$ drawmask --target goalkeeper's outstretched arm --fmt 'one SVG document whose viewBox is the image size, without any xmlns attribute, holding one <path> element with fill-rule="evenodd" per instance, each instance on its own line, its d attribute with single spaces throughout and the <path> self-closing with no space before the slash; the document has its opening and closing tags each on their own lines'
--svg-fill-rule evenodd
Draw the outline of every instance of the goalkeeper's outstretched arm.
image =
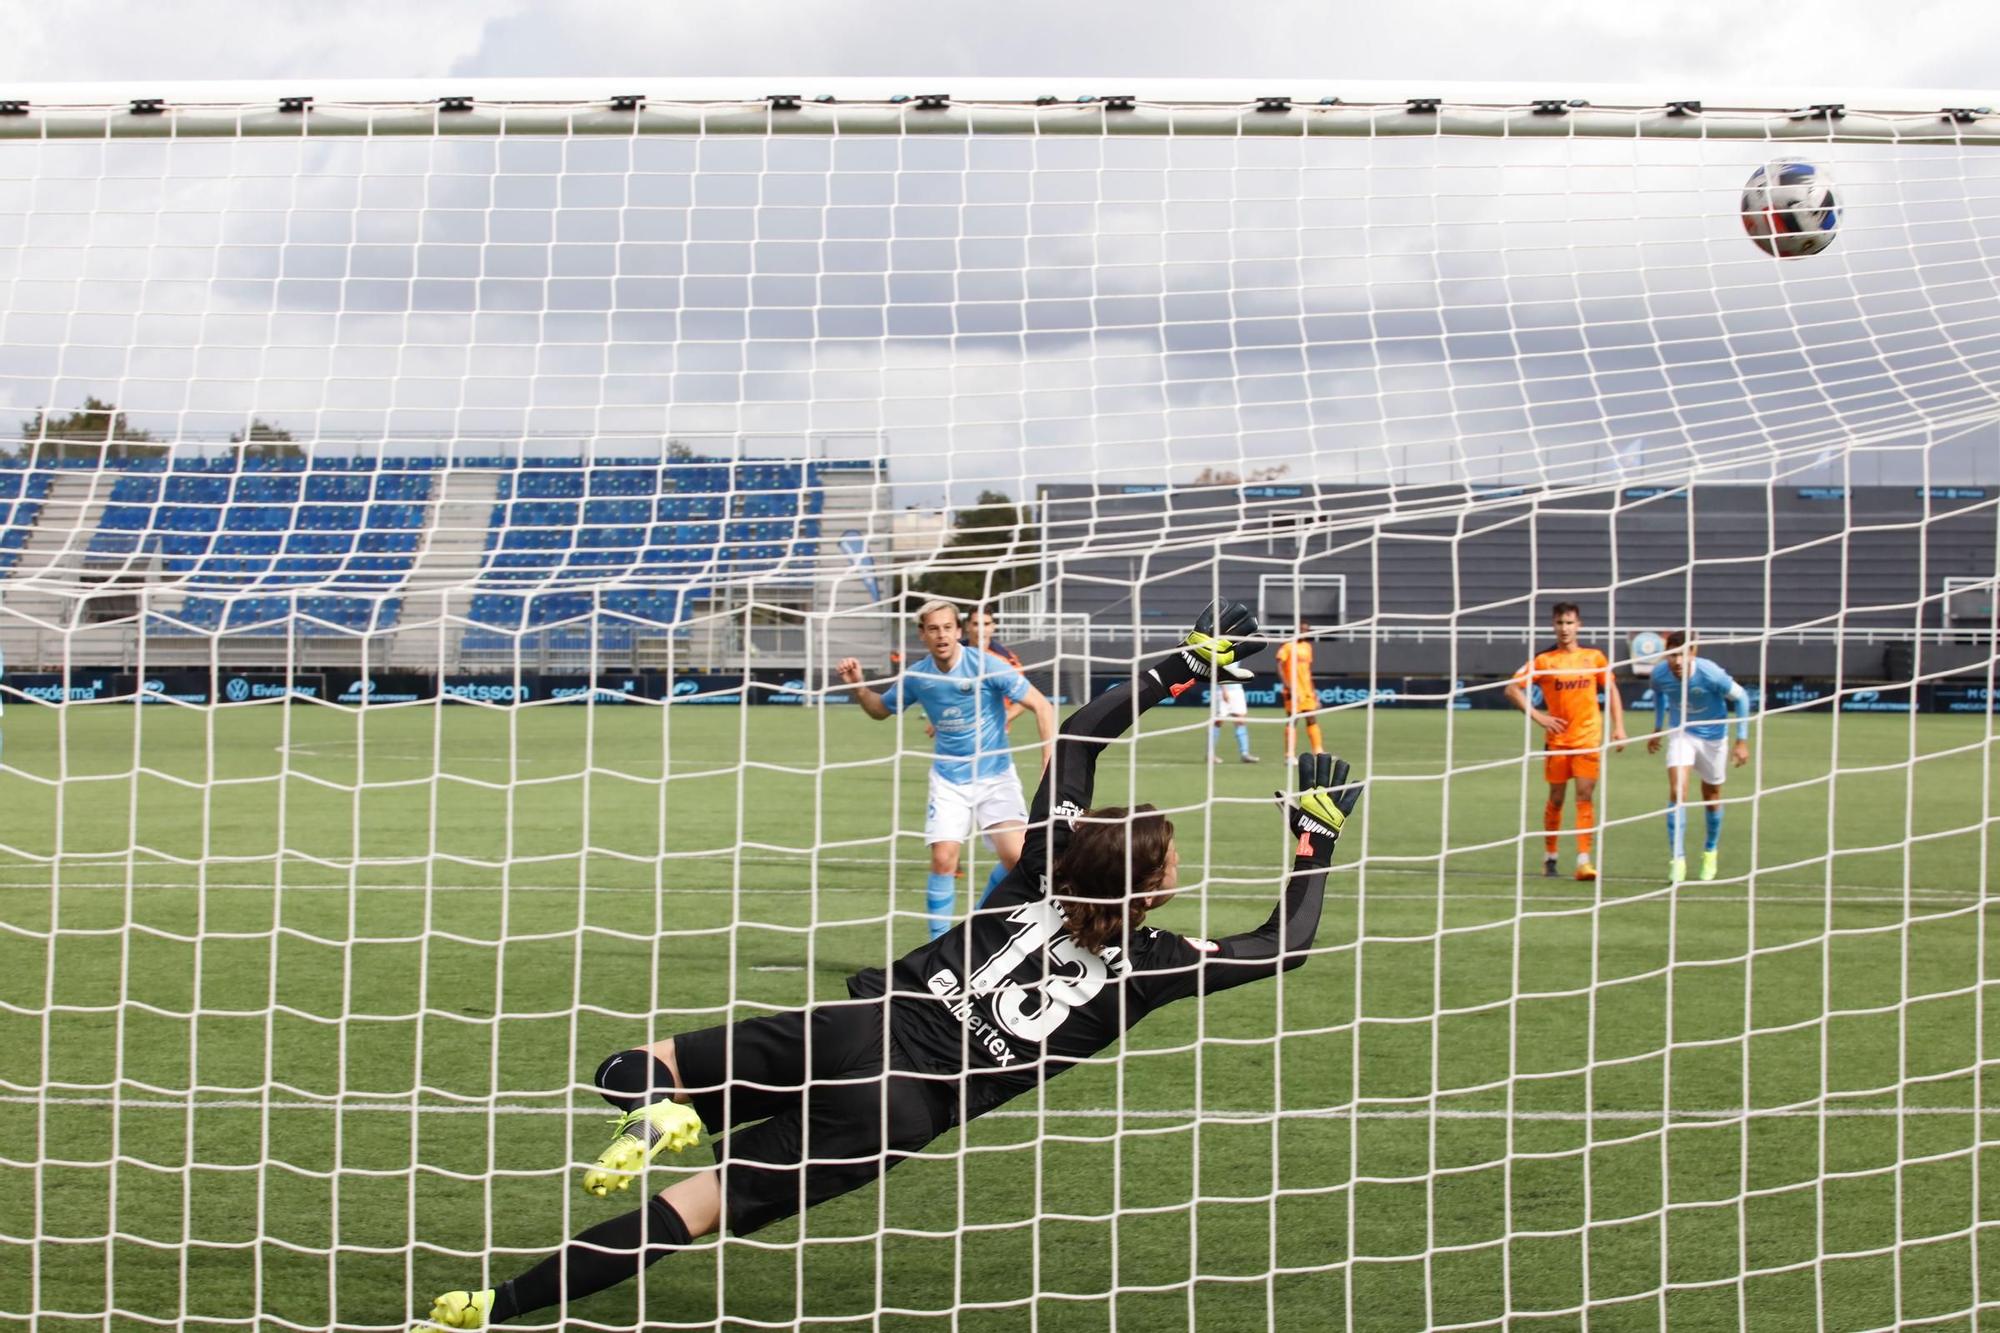
<svg viewBox="0 0 2000 1333">
<path fill-rule="evenodd" d="M 1247 676 L 1237 663 L 1262 649 L 1254 639 L 1258 622 L 1241 602 L 1213 604 L 1202 612 L 1181 646 L 1140 672 L 1131 688 L 1113 688 L 1075 710 L 1063 721 L 1055 740 L 1053 761 L 1048 765 L 1030 806 L 1029 827 L 1018 869 L 1032 881 L 1054 864 L 1069 836 L 1069 817 L 1091 807 L 1096 762 L 1111 741 L 1125 734 L 1145 710 L 1219 674 Z M 1052 819 L 1052 811 L 1066 817 Z"/>
<path fill-rule="evenodd" d="M 1322 912 L 1325 882 L 1336 844 L 1361 795 L 1363 784 L 1351 778 L 1349 763 L 1324 755 L 1303 755 L 1299 761 L 1299 793 L 1287 804 L 1288 826 L 1296 840 L 1293 863 L 1283 895 L 1270 916 L 1258 929 L 1215 940 L 1199 971 L 1199 989 L 1206 994 L 1265 979 L 1304 964 Z"/>
</svg>

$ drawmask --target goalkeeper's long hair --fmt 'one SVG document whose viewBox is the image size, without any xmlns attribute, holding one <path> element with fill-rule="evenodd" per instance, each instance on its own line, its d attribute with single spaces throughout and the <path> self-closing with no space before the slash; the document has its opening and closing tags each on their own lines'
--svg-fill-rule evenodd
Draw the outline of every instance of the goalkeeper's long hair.
<svg viewBox="0 0 2000 1333">
<path fill-rule="evenodd" d="M 1146 915 L 1145 901 L 1161 889 L 1175 826 L 1153 804 L 1143 804 L 1130 808 L 1110 806 L 1088 810 L 1076 819 L 1070 838 L 1054 869 L 1051 886 L 1073 939 L 1093 954 L 1114 943 L 1122 943 L 1126 932 L 1137 929 Z"/>
</svg>

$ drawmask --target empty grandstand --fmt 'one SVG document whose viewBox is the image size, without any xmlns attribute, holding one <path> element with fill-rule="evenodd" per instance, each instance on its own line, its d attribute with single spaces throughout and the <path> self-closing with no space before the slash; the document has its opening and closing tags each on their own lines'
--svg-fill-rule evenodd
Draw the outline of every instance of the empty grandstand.
<svg viewBox="0 0 2000 1333">
<path fill-rule="evenodd" d="M 1605 487 L 1554 495 L 1505 487 L 1375 487 L 1287 484 L 1167 487 L 1135 484 L 1047 487 L 1041 505 L 1051 562 L 1062 571 L 1061 607 L 1089 618 L 1099 653 L 1129 653 L 1129 639 L 1168 635 L 1221 587 L 1256 589 L 1266 623 L 1282 624 L 1303 613 L 1316 627 L 1321 669 L 1361 677 L 1403 675 L 1504 678 L 1545 633 L 1546 603 L 1557 594 L 1578 600 L 1597 636 L 1698 624 L 1712 640 L 1740 639 L 1742 646 L 1714 648 L 1725 662 L 1752 675 L 1908 680 L 1907 653 L 1921 644 L 1932 672 L 1983 663 L 1991 595 L 1960 595 L 1959 588 L 1989 588 L 1995 561 L 1994 489 L 1979 485 L 1752 486 Z M 1161 533 L 1181 535 L 1163 548 Z"/>
<path fill-rule="evenodd" d="M 4 649 L 13 671 L 51 671 L 78 664 L 126 669 L 200 661 L 236 666 L 367 662 L 446 672 L 483 665 L 541 670 L 594 663 L 609 671 L 667 667 L 676 641 L 714 657 L 741 645 L 694 641 L 697 620 L 752 602 L 823 612 L 843 593 L 837 575 L 868 549 L 882 475 L 876 457 L 747 458 L 700 455 L 682 448 L 663 456 L 345 455 L 296 451 L 167 452 L 46 460 L 16 455 L 0 466 L 0 565 L 6 571 Z"/>
</svg>

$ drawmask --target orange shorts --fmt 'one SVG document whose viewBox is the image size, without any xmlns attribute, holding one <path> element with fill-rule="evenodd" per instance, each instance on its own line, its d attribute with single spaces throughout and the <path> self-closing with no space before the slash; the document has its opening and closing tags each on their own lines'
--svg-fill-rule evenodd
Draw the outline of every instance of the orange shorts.
<svg viewBox="0 0 2000 1333">
<path fill-rule="evenodd" d="M 1564 751 L 1551 749 L 1545 753 L 1545 776 L 1549 785 L 1562 785 L 1574 779 L 1597 780 L 1601 772 L 1601 754 L 1597 751 Z"/>
</svg>

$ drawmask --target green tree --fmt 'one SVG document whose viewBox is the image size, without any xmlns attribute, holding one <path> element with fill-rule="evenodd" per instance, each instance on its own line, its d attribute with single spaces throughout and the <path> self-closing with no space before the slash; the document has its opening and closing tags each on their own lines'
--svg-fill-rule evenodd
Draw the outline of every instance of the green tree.
<svg viewBox="0 0 2000 1333">
<path fill-rule="evenodd" d="M 952 568 L 932 568 L 913 576 L 908 585 L 912 595 L 945 597 L 973 605 L 1036 583 L 1040 579 L 1041 541 L 1028 510 L 1000 492 L 982 491 L 974 505 L 956 513 L 952 532 L 940 553 L 940 559 L 950 562 Z"/>
<path fill-rule="evenodd" d="M 289 430 L 253 417 L 249 428 L 231 433 L 230 444 L 243 446 L 243 456 L 268 459 L 303 456 L 305 449 L 297 443 Z"/>
<path fill-rule="evenodd" d="M 127 414 L 113 404 L 88 395 L 82 406 L 62 416 L 51 416 L 45 408 L 37 411 L 34 417 L 21 423 L 21 437 L 25 452 L 38 452 L 45 460 L 64 461 L 79 459 L 98 461 L 110 456 L 133 457 L 164 454 L 167 446 L 155 442 L 151 432 L 131 426 Z"/>
</svg>

